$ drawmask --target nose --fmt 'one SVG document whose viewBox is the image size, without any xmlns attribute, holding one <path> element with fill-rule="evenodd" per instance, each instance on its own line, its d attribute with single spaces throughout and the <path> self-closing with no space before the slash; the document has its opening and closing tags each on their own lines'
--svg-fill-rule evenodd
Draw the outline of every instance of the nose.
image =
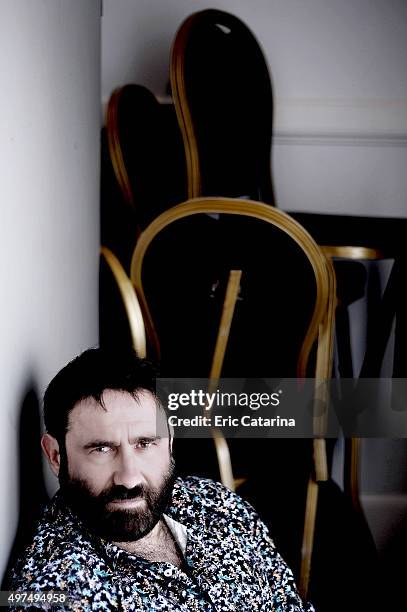
<svg viewBox="0 0 407 612">
<path fill-rule="evenodd" d="M 117 462 L 115 471 L 113 477 L 114 484 L 123 486 L 129 489 L 141 484 L 142 480 L 142 475 L 138 465 L 137 459 L 131 449 L 129 450 L 122 450 L 116 460 Z"/>
</svg>

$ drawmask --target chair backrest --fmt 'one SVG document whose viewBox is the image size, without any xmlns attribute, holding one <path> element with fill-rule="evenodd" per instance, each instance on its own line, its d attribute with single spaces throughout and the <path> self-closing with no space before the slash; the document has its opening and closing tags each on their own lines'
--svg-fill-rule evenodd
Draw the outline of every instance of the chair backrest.
<svg viewBox="0 0 407 612">
<path fill-rule="evenodd" d="M 214 195 L 223 196 L 244 197 L 273 204 L 274 200 L 270 170 L 273 108 L 272 89 L 268 67 L 263 53 L 258 42 L 248 27 L 238 18 L 221 10 L 209 9 L 194 14 L 187 18 L 178 30 L 173 44 L 170 68 L 172 93 L 180 127 L 183 135 L 188 175 L 188 197 L 209 196 Z"/>
<path fill-rule="evenodd" d="M 185 198 L 185 173 L 182 142 L 173 106 L 168 104 L 160 104 L 152 92 L 142 85 L 128 84 L 113 91 L 108 103 L 106 115 L 106 137 L 109 156 L 115 177 L 125 202 L 134 216 L 136 227 L 140 233 L 159 213 Z"/>
<path fill-rule="evenodd" d="M 305 330 L 296 354 L 296 371 L 277 373 L 288 376 L 305 377 L 312 347 L 317 344 L 316 363 L 312 373 L 316 378 L 325 379 L 330 377 L 335 286 L 334 274 L 330 263 L 310 235 L 298 223 L 285 213 L 265 204 L 242 199 L 220 198 L 197 198 L 178 205 L 163 213 L 151 223 L 141 235 L 134 251 L 131 266 L 131 279 L 137 291 L 151 344 L 155 347 L 156 354 L 166 358 L 169 348 L 165 347 L 157 330 L 161 327 L 160 316 L 168 317 L 165 324 L 171 328 L 171 316 L 175 325 L 177 304 L 171 308 L 178 295 L 184 296 L 191 292 L 200 281 L 207 285 L 228 273 L 233 268 L 243 268 L 242 287 L 244 282 L 249 293 L 247 275 L 261 268 L 256 289 L 263 284 L 262 301 L 276 302 L 282 288 L 273 284 L 273 274 L 279 269 L 279 280 L 291 273 L 286 285 L 294 288 L 293 297 L 297 284 L 303 291 L 304 285 L 302 275 L 296 275 L 286 258 L 258 262 L 239 257 L 244 250 L 249 259 L 260 241 L 261 250 L 260 255 L 264 260 L 268 250 L 272 253 L 275 246 L 280 247 L 282 238 L 284 246 L 295 250 L 295 257 L 303 260 L 308 268 L 305 282 L 313 283 L 312 307 L 307 310 L 305 295 L 296 295 L 303 301 L 290 304 L 299 317 L 306 310 Z M 168 335 L 164 330 L 164 336 L 181 342 L 182 329 L 177 329 Z M 281 327 L 281 321 L 274 319 L 270 311 L 267 324 L 271 329 Z M 157 299 L 152 295 L 162 280 L 167 282 Z M 189 326 L 194 315 L 187 307 L 180 317 L 181 321 L 189 315 Z M 200 256 L 196 267 L 189 267 L 191 254 Z M 266 364 L 259 375 L 274 376 Z M 150 262 L 145 263 L 155 244 L 162 251 L 153 253 Z M 182 278 L 182 273 L 176 266 L 187 266 L 187 277 Z M 183 226 L 177 235 L 171 234 L 167 229 Z M 209 361 L 206 371 L 201 370 L 198 374 L 205 377 L 210 373 Z M 257 311 L 255 306 L 247 314 L 253 319 Z M 249 235 L 251 230 L 259 230 L 258 238 Z M 259 305 L 259 315 L 264 316 L 264 304 Z M 196 319 L 197 326 L 201 325 L 207 331 L 202 319 Z M 223 217 L 232 222 L 221 227 Z M 150 268 L 151 278 L 144 274 L 146 267 Z M 242 316 L 241 325 L 248 325 L 248 320 Z M 219 321 L 219 308 L 212 321 Z M 194 269 L 197 276 L 202 273 L 204 278 L 193 278 Z M 208 340 L 214 341 L 216 328 Z M 186 236 L 190 237 L 188 243 L 181 242 Z M 189 328 L 186 336 L 191 339 L 192 334 Z M 273 353 L 273 346 L 269 345 L 268 353 Z M 215 275 L 210 276 L 211 266 L 215 271 Z M 190 224 L 193 218 L 200 223 Z M 194 254 L 186 249 L 197 249 Z M 185 343 L 185 348 L 194 344 Z M 250 324 L 256 329 L 255 321 Z M 200 345 L 199 350 L 204 351 L 204 347 Z M 179 369 L 179 376 L 185 375 Z M 202 333 L 198 337 L 202 342 Z"/>
</svg>

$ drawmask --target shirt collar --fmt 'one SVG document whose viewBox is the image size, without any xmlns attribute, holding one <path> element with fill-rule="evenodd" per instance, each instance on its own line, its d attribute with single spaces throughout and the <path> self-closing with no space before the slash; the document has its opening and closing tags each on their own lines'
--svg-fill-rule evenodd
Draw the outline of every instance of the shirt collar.
<svg viewBox="0 0 407 612">
<path fill-rule="evenodd" d="M 185 557 L 188 536 L 187 532 L 187 528 L 182 524 L 171 517 L 163 513 L 163 517 L 167 525 L 179 547 L 184 557 Z"/>
</svg>

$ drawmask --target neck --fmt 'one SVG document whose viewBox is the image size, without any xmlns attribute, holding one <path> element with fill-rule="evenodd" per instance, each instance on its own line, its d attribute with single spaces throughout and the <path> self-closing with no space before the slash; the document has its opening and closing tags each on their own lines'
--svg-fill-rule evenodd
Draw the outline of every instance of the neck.
<svg viewBox="0 0 407 612">
<path fill-rule="evenodd" d="M 143 537 L 133 541 L 118 542 L 114 542 L 115 545 L 126 550 L 130 552 L 136 552 L 156 545 L 164 539 L 165 535 L 165 529 L 162 518 L 156 524 L 152 530 Z"/>
<path fill-rule="evenodd" d="M 116 545 L 131 553 L 143 558 L 151 562 L 162 562 L 169 563 L 177 567 L 182 567 L 183 563 L 183 556 L 170 531 L 164 519 L 161 519 L 150 532 L 143 537 L 137 540 L 129 542 L 115 542 Z"/>
</svg>

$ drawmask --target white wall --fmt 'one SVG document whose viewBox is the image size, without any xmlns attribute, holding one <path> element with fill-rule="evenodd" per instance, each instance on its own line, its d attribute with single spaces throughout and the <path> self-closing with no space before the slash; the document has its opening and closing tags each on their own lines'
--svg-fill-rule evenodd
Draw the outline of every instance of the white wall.
<svg viewBox="0 0 407 612">
<path fill-rule="evenodd" d="M 23 391 L 31 378 L 41 394 L 49 380 L 63 364 L 89 345 L 97 343 L 98 335 L 99 161 L 100 112 L 100 0 L 2 0 L 0 7 L 0 68 L 2 93 L 0 119 L 0 163 L 2 179 L 0 183 L 1 236 L 0 247 L 0 438 L 0 487 L 2 492 L 0 518 L 0 576 L 5 566 L 16 528 L 18 445 L 18 427 Z"/>
<path fill-rule="evenodd" d="M 159 95 L 164 94 L 167 81 L 170 47 L 176 31 L 183 19 L 193 12 L 207 8 L 220 8 L 241 17 L 252 30 L 262 45 L 272 72 L 276 108 L 273 165 L 278 204 L 282 209 L 381 216 L 407 216 L 407 69 L 407 3 L 403 0 L 356 0 L 352 3 L 333 0 L 219 0 L 212 2 L 204 0 L 104 0 L 104 14 L 102 22 L 102 98 L 105 103 L 115 87 L 131 82 L 143 84 Z"/>
</svg>

